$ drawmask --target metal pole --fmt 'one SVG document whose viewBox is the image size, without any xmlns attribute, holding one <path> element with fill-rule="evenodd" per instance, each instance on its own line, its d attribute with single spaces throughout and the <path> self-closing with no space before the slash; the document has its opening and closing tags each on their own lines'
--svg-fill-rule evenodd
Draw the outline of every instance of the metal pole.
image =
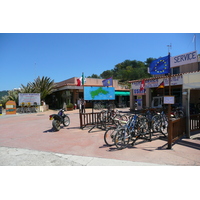
<svg viewBox="0 0 200 200">
<path fill-rule="evenodd" d="M 172 145 L 172 130 L 170 121 L 171 111 L 171 104 L 168 104 L 168 149 L 171 149 Z M 171 72 L 170 70 L 169 77 L 169 96 L 171 96 Z M 169 54 L 169 68 L 170 66 L 170 52 Z"/>
<path fill-rule="evenodd" d="M 189 138 L 190 138 L 190 89 L 187 89 L 187 99 L 186 114 L 186 137 Z"/>
<path fill-rule="evenodd" d="M 194 49 L 196 52 L 196 34 L 194 34 Z"/>
</svg>

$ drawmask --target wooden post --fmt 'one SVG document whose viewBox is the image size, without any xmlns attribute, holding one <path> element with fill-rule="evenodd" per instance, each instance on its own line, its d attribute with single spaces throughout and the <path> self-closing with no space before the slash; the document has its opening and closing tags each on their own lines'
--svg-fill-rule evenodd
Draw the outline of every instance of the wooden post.
<svg viewBox="0 0 200 200">
<path fill-rule="evenodd" d="M 82 114 L 83 113 L 79 112 L 80 124 L 80 128 L 83 129 L 83 123 L 82 118 Z"/>
</svg>

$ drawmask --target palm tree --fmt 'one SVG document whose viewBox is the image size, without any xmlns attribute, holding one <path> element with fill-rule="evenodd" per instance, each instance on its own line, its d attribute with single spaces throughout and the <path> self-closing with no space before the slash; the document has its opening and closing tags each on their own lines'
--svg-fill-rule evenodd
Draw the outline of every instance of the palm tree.
<svg viewBox="0 0 200 200">
<path fill-rule="evenodd" d="M 21 84 L 21 87 L 20 92 L 23 93 L 34 93 L 34 90 L 33 83 L 29 82 L 31 83 L 29 83 L 25 86 L 26 85 Z"/>
<path fill-rule="evenodd" d="M 18 101 L 18 96 L 19 90 L 10 90 L 9 92 L 8 90 L 8 95 L 3 96 L 0 101 L 0 102 L 3 106 L 5 109 L 5 105 L 7 101 L 11 100 L 16 102 L 17 105 Z"/>
<path fill-rule="evenodd" d="M 55 83 L 54 85 L 54 80 L 52 80 L 48 77 L 44 77 L 44 76 L 41 78 L 39 77 L 36 79 L 35 80 L 32 84 L 33 89 L 34 87 L 34 92 L 36 93 L 40 93 L 41 97 L 41 100 L 45 100 L 45 97 L 50 94 L 54 91 Z"/>
<path fill-rule="evenodd" d="M 0 100 L 0 105 L 1 103 L 4 108 L 5 108 L 5 106 L 6 102 L 10 100 L 8 96 L 9 95 L 7 95 L 3 96 Z"/>
</svg>

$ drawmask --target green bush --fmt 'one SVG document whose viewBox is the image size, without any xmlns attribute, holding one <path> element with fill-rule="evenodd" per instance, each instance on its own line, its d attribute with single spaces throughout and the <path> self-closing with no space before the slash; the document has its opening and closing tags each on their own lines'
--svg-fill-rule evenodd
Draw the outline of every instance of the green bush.
<svg viewBox="0 0 200 200">
<path fill-rule="evenodd" d="M 73 108 L 73 104 L 71 103 L 70 102 L 67 106 L 67 108 Z"/>
</svg>

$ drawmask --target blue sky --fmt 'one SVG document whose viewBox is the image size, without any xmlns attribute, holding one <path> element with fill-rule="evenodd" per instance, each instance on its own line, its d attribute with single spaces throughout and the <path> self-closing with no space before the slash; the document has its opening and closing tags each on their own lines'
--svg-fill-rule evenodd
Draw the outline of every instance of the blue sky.
<svg viewBox="0 0 200 200">
<path fill-rule="evenodd" d="M 156 58 L 167 55 L 168 51 L 167 45 L 172 45 L 170 51 L 172 56 L 189 52 L 194 50 L 194 46 L 193 39 L 194 33 L 156 33 L 158 34 L 152 33 L 0 33 L 0 66 L 1 72 L 4 72 L 0 80 L 0 90 L 10 90 L 14 88 L 19 88 L 21 84 L 25 85 L 29 82 L 34 80 L 38 76 L 47 76 L 57 82 L 73 77 L 80 77 L 83 71 L 85 76 L 96 74 L 100 75 L 103 71 L 113 69 L 115 65 L 127 59 L 143 61 L 150 57 Z M 200 52 L 200 34 L 196 34 L 197 43 L 196 48 L 199 54 Z"/>
<path fill-rule="evenodd" d="M 21 84 L 25 85 L 29 82 L 34 80 L 37 76 L 47 76 L 57 82 L 73 77 L 80 77 L 83 71 L 86 77 L 95 74 L 100 75 L 103 71 L 113 69 L 115 65 L 127 59 L 143 61 L 150 57 L 156 58 L 167 55 L 168 51 L 167 45 L 172 44 L 171 55 L 173 56 L 189 52 L 194 50 L 194 44 L 192 41 L 194 34 L 199 32 L 198 20 L 199 8 L 196 4 L 196 0 L 192 0 L 186 4 L 179 1 L 174 1 L 170 0 L 161 7 L 158 0 L 143 0 L 134 2 L 130 0 L 119 1 L 117 0 L 84 0 L 86 1 L 78 0 L 73 1 L 65 0 L 50 1 L 42 0 L 29 1 L 23 0 L 2 1 L 0 16 L 1 21 L 0 32 L 0 90 L 10 90 L 14 88 L 19 88 Z M 200 34 L 197 34 L 197 51 L 200 52 Z"/>
</svg>

